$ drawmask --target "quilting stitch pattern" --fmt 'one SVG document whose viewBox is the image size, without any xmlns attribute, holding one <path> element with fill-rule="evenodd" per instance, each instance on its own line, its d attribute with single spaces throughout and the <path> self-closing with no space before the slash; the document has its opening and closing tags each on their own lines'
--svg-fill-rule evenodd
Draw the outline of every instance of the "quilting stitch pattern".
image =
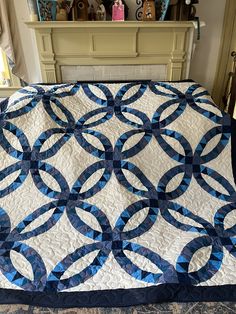
<svg viewBox="0 0 236 314">
<path fill-rule="evenodd" d="M 236 198 L 235 186 L 229 168 L 229 174 L 223 174 L 211 167 L 211 162 L 218 158 L 224 150 L 230 151 L 231 123 L 229 116 L 216 109 L 207 92 L 199 85 L 194 83 L 176 84 L 157 82 L 137 82 L 124 84 L 69 84 L 50 86 L 33 85 L 19 91 L 17 97 L 10 99 L 8 106 L 4 105 L 0 118 L 0 144 L 5 160 L 0 172 L 0 242 L 0 271 L 11 285 L 5 284 L 4 288 L 17 287 L 27 291 L 67 291 L 72 288 L 80 287 L 101 271 L 111 258 L 115 261 L 117 268 L 138 282 L 153 285 L 168 283 L 174 283 L 197 285 L 206 283 L 228 266 L 224 265 L 225 251 L 235 259 L 236 225 L 225 228 L 226 216 L 234 214 Z M 44 248 L 43 236 L 58 224 L 64 215 L 73 229 L 80 235 L 90 240 L 66 255 L 62 249 L 61 257 L 49 272 L 48 266 L 39 252 L 37 246 L 32 247 L 26 242 L 42 238 L 41 248 Z M 168 224 L 174 234 L 178 230 L 183 234 L 193 234 L 193 238 L 182 246 L 176 259 L 171 260 L 162 256 L 162 248 L 158 247 L 154 250 L 139 243 L 138 239 L 149 233 L 155 239 L 154 227 L 159 223 L 160 219 Z M 9 198 L 14 198 L 17 190 L 24 189 L 29 176 L 41 196 L 48 200 L 35 210 L 29 209 L 30 213 L 15 225 L 10 221 L 15 209 L 6 210 L 5 205 Z M 136 200 L 120 210 L 115 225 L 111 224 L 109 215 L 93 201 L 107 186 L 114 176 L 117 184 Z M 71 187 L 66 177 L 50 160 L 55 160 L 62 150 L 72 139 L 93 162 L 84 169 L 82 156 L 81 163 L 72 166 L 81 169 L 80 174 Z M 173 166 L 161 175 L 156 185 L 143 170 L 132 161 L 152 145 L 154 140 L 164 153 L 165 159 L 163 163 L 173 161 Z M 209 199 L 216 199 L 222 206 L 214 208 L 211 220 L 192 212 L 179 201 L 191 190 L 193 181 L 204 193 L 195 197 L 201 197 L 207 193 Z M 207 127 L 197 146 L 193 147 L 191 140 L 174 127 L 189 108 L 192 115 L 198 116 L 206 122 Z M 33 124 L 28 129 L 23 126 L 22 121 L 30 122 L 40 105 L 43 109 L 44 115 L 50 120 L 38 137 L 34 137 Z M 108 121 L 116 121 L 129 129 L 115 139 L 115 146 L 105 132 L 101 132 L 101 128 L 109 128 Z M 29 262 L 31 269 L 26 276 L 17 268 L 12 255 L 13 250 Z M 94 258 L 81 270 L 68 277 L 67 272 L 72 266 L 81 261 L 93 252 L 97 252 Z M 209 256 L 203 256 L 198 268 L 191 271 L 191 265 L 197 252 L 210 247 Z M 143 220 L 137 225 L 134 218 L 145 209 L 149 209 Z M 86 184 L 97 172 L 102 174 L 88 189 L 84 188 Z M 149 112 L 140 105 L 142 101 L 147 102 L 145 96 L 151 101 Z M 144 259 L 156 267 L 155 272 L 145 269 Z M 173 189 L 169 189 L 170 183 L 178 177 L 182 178 Z M 90 215 L 91 221 L 84 221 L 81 211 Z M 95 218 L 99 230 L 92 227 L 90 222 Z M 208 144 L 213 141 L 216 145 L 207 150 Z M 136 254 L 137 258 L 135 262 L 128 253 Z M 36 227 L 30 228 L 36 221 L 42 221 Z M 49 213 L 45 222 L 42 215 Z M 73 168 L 68 168 L 67 172 L 74 172 Z M 112 189 L 108 197 L 113 198 Z M 133 139 L 136 144 L 128 145 Z M 97 288 L 95 279 L 93 289 Z M 47 183 L 54 180 L 54 185 Z M 119 203 L 114 202 L 118 208 Z"/>
</svg>

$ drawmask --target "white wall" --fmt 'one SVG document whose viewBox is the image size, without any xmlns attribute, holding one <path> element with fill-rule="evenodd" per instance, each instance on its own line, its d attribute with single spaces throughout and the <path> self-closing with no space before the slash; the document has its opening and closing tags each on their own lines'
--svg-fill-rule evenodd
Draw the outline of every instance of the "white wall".
<svg viewBox="0 0 236 314">
<path fill-rule="evenodd" d="M 213 87 L 216 70 L 218 62 L 219 51 L 222 31 L 223 24 L 224 12 L 226 0 L 200 0 L 200 2 L 197 6 L 197 14 L 201 20 L 206 22 L 206 26 L 201 29 L 201 39 L 197 43 L 196 48 L 193 59 L 191 64 L 190 77 L 201 84 L 205 87 L 211 92 Z"/>
<path fill-rule="evenodd" d="M 28 28 L 24 23 L 25 21 L 29 21 L 29 12 L 27 2 L 27 0 L 14 0 L 15 8 L 17 17 L 17 21 L 20 33 L 22 43 L 26 62 L 28 74 L 30 79 L 30 83 L 37 83 L 42 81 L 40 71 L 39 59 L 37 50 L 35 37 L 32 30 L 28 29 Z"/>
</svg>

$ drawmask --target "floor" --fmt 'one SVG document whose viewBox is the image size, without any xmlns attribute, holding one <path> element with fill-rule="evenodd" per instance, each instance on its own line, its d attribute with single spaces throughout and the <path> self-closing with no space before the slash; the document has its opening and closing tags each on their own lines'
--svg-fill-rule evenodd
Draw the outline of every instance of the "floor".
<svg viewBox="0 0 236 314">
<path fill-rule="evenodd" d="M 164 314 L 219 314 L 228 314 L 236 313 L 236 303 L 225 302 L 223 303 L 171 303 L 152 305 L 127 308 L 120 309 L 116 308 L 110 309 L 68 309 L 66 310 L 60 309 L 38 308 L 29 306 L 19 305 L 4 305 L 0 306 L 0 314 L 65 314 L 159 314 L 157 313 Z"/>
</svg>

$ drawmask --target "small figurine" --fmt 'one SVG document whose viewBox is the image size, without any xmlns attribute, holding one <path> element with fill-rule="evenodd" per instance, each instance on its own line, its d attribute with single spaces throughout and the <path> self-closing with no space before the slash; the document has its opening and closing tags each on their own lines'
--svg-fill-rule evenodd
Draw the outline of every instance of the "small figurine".
<svg viewBox="0 0 236 314">
<path fill-rule="evenodd" d="M 145 0 L 144 4 L 143 5 L 143 21 L 155 21 L 156 17 L 155 12 L 155 5 L 154 0 Z"/>
<path fill-rule="evenodd" d="M 115 0 L 112 8 L 112 20 L 115 21 L 124 21 L 124 3 L 123 5 L 122 0 Z"/>
<path fill-rule="evenodd" d="M 105 21 L 106 19 L 106 11 L 105 7 L 102 2 L 98 5 L 98 7 L 96 13 L 96 20 L 101 21 Z"/>
<path fill-rule="evenodd" d="M 67 3 L 66 0 L 57 0 L 57 9 L 56 20 L 59 21 L 67 21 L 68 19 L 68 15 L 70 11 L 70 7 Z"/>
<path fill-rule="evenodd" d="M 106 20 L 112 20 L 112 10 L 114 2 L 114 0 L 102 0 L 102 4 L 104 5 L 106 12 Z M 128 19 L 129 9 L 128 5 L 127 5 L 125 0 L 122 0 L 122 4 L 124 5 L 125 17 L 125 19 Z M 130 2 L 135 1 L 133 0 L 129 0 Z M 99 0 L 95 0 L 97 1 Z M 142 0 L 138 0 L 140 1 Z"/>
<path fill-rule="evenodd" d="M 93 4 L 90 6 L 89 14 L 88 15 L 89 21 L 95 21 L 96 19 L 96 15 Z"/>
<path fill-rule="evenodd" d="M 88 19 L 88 11 L 89 5 L 88 0 L 74 0 L 72 11 L 73 20 L 77 21 L 87 21 Z"/>
</svg>

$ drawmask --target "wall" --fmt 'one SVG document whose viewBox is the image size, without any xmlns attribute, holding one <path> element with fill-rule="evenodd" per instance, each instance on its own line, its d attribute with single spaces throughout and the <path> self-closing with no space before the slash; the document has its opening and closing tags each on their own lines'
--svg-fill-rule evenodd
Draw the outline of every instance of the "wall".
<svg viewBox="0 0 236 314">
<path fill-rule="evenodd" d="M 200 2 L 197 6 L 197 14 L 201 20 L 206 22 L 206 26 L 201 29 L 201 38 L 199 42 L 197 42 L 196 48 L 193 59 L 191 64 L 190 77 L 201 84 L 205 87 L 211 92 L 213 87 L 218 61 L 220 44 L 223 24 L 225 4 L 226 4 L 226 0 L 200 0 Z"/>
<path fill-rule="evenodd" d="M 40 82 L 42 81 L 40 73 L 40 68 L 37 49 L 36 46 L 36 42 L 35 37 L 32 30 L 29 30 L 27 26 L 23 23 L 26 21 L 29 21 L 29 12 L 27 2 L 27 0 L 14 0 L 15 8 L 17 17 L 17 21 L 20 33 L 22 43 L 28 72 L 30 80 L 30 83 L 35 83 Z"/>
<path fill-rule="evenodd" d="M 218 56 L 223 22 L 224 11 L 226 0 L 200 0 L 200 4 L 197 7 L 198 15 L 200 16 L 201 20 L 206 22 L 206 27 L 202 28 L 201 33 L 201 40 L 197 44 L 193 59 L 190 73 L 190 77 L 204 86 L 210 91 L 212 90 L 218 60 Z M 29 13 L 27 4 L 27 0 L 14 0 L 17 14 L 17 20 L 18 22 L 25 55 L 27 62 L 27 66 L 30 77 L 30 81 L 35 83 L 41 81 L 40 70 L 35 40 L 32 30 L 29 30 L 23 22 L 29 20 Z M 127 0 L 127 3 L 130 7 L 130 18 L 134 19 L 136 7 L 136 0 Z"/>
</svg>

